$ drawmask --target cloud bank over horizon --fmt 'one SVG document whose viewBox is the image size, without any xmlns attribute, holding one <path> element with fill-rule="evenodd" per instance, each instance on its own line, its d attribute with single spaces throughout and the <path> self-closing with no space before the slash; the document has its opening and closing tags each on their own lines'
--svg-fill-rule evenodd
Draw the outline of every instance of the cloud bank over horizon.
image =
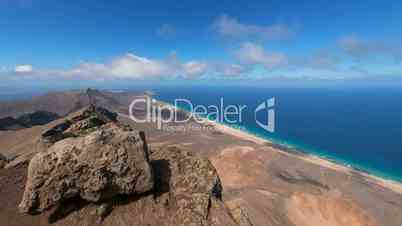
<svg viewBox="0 0 402 226">
<path fill-rule="evenodd" d="M 184 62 L 180 61 L 174 54 L 164 59 L 152 59 L 135 55 L 136 54 L 128 53 L 116 57 L 104 63 L 90 62 L 83 62 L 69 69 L 37 69 L 28 64 L 20 65 L 16 65 L 13 70 L 5 70 L 1 73 L 5 76 L 15 79 L 21 78 L 58 79 L 87 79 L 102 80 L 121 79 L 144 80 L 161 80 L 184 79 L 198 79 L 206 75 L 216 75 L 233 77 L 240 76 L 244 70 L 242 66 L 237 64 L 230 64 L 213 62 L 199 61 L 196 60 Z"/>
<path fill-rule="evenodd" d="M 272 51 L 257 43 L 251 42 L 242 42 L 228 54 L 233 58 L 232 62 L 226 62 L 214 60 L 196 60 L 182 61 L 173 53 L 162 59 L 154 59 L 136 55 L 132 53 L 122 54 L 104 62 L 84 61 L 68 69 L 49 69 L 37 68 L 29 64 L 16 65 L 11 71 L 9 67 L 2 67 L 0 74 L 3 78 L 20 79 L 81 79 L 102 81 L 107 80 L 171 80 L 180 79 L 184 80 L 215 79 L 244 79 L 259 80 L 263 79 L 290 80 L 294 79 L 301 80 L 337 80 L 360 79 L 379 79 L 378 76 L 388 75 L 392 77 L 402 76 L 402 70 L 398 70 L 402 65 L 402 46 L 398 48 L 375 42 L 366 41 L 354 36 L 346 36 L 338 39 L 335 45 L 337 51 L 332 51 L 325 49 L 321 49 L 311 54 L 300 57 L 292 56 L 283 52 Z M 368 61 L 374 64 L 370 58 L 387 57 L 392 59 L 391 63 L 385 64 L 381 62 L 376 63 L 394 70 L 386 70 L 382 72 L 366 69 L 362 62 Z M 345 67 L 345 62 L 350 65 Z"/>
</svg>

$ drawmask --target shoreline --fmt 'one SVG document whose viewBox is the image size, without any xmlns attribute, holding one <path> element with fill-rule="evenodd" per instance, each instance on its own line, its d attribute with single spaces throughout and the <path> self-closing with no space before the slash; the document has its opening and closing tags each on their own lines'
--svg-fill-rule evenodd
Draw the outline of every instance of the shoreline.
<svg viewBox="0 0 402 226">
<path fill-rule="evenodd" d="M 260 145 L 270 144 L 274 145 L 269 147 L 273 150 L 289 156 L 295 157 L 301 160 L 305 161 L 330 169 L 348 174 L 357 173 L 369 182 L 374 183 L 381 186 L 392 190 L 395 192 L 402 194 L 402 183 L 393 180 L 380 177 L 352 166 L 347 166 L 334 160 L 330 160 L 310 153 L 302 152 L 295 150 L 290 151 L 280 147 L 270 140 L 259 137 L 249 132 L 237 129 L 212 120 L 207 119 L 207 122 L 214 125 L 220 132 L 237 137 L 241 139 L 248 140 Z"/>
<path fill-rule="evenodd" d="M 280 144 L 277 144 L 267 138 L 263 138 L 256 135 L 250 132 L 239 129 L 234 128 L 228 125 L 221 123 L 215 121 L 207 118 L 203 118 L 208 124 L 213 125 L 216 130 L 229 135 L 237 137 L 237 138 L 250 141 L 258 145 L 262 145 L 271 144 L 270 148 L 274 151 L 293 157 L 295 157 L 299 159 L 325 168 L 334 170 L 338 172 L 342 172 L 349 175 L 356 174 L 360 175 L 367 182 L 372 183 L 391 190 L 397 193 L 402 194 L 402 183 L 391 179 L 381 177 L 373 174 L 369 172 L 349 165 L 345 165 L 335 160 L 327 159 L 323 157 L 313 154 L 306 152 L 299 151 L 296 149 L 292 149 L 286 150 L 286 146 L 284 147 L 280 147 Z M 178 108 L 169 103 L 159 100 L 155 100 L 162 105 L 166 105 L 176 110 L 182 111 L 188 114 L 189 113 L 186 109 Z"/>
</svg>

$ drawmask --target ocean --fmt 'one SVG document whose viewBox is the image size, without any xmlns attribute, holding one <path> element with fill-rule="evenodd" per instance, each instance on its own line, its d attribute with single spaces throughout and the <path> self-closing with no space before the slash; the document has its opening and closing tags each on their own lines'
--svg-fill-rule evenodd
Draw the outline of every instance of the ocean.
<svg viewBox="0 0 402 226">
<path fill-rule="evenodd" d="M 236 127 L 280 145 L 303 152 L 316 155 L 384 178 L 402 182 L 402 89 L 395 87 L 376 88 L 372 87 L 342 87 L 312 88 L 294 87 L 290 88 L 268 87 L 253 87 L 239 86 L 221 87 L 199 86 L 187 87 L 168 87 L 150 88 L 156 93 L 155 98 L 172 104 L 176 98 L 184 98 L 190 100 L 193 105 L 219 105 L 222 97 L 226 106 L 230 104 L 247 106 L 243 113 L 242 122 L 231 123 L 225 122 L 223 123 Z M 275 131 L 271 133 L 257 124 L 255 118 L 264 124 L 264 120 L 268 116 L 256 114 L 254 111 L 258 105 L 270 98 L 275 98 L 275 104 L 273 108 L 275 112 Z M 187 106 L 180 106 L 189 110 L 187 104 L 181 104 Z"/>
</svg>

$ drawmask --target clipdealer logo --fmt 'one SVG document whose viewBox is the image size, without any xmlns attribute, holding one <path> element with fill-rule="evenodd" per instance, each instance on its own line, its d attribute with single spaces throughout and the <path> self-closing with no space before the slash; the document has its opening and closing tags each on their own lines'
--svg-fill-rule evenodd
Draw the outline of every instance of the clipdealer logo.
<svg viewBox="0 0 402 226">
<path fill-rule="evenodd" d="M 244 112 L 247 107 L 246 105 L 225 105 L 224 97 L 221 97 L 218 105 L 194 105 L 189 99 L 175 99 L 173 104 L 169 104 L 158 101 L 148 96 L 143 96 L 145 97 L 137 98 L 130 103 L 129 110 L 129 116 L 134 122 L 141 123 L 156 123 L 158 129 L 161 129 L 164 124 L 173 122 L 174 123 L 184 123 L 192 120 L 199 123 L 203 123 L 210 121 L 235 125 L 243 123 Z M 259 104 L 254 110 L 254 118 L 255 122 L 258 126 L 271 133 L 275 132 L 275 98 L 270 98 Z M 181 114 L 181 117 L 179 117 L 180 107 L 185 108 L 187 113 L 185 117 Z M 257 116 L 257 114 L 264 116 L 266 120 L 260 120 Z M 138 116 L 138 112 L 143 115 Z"/>
</svg>

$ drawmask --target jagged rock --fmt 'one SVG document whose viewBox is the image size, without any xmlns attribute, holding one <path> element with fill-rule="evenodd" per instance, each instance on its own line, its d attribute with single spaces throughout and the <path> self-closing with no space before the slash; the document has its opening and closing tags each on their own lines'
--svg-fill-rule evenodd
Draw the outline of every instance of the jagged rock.
<svg viewBox="0 0 402 226">
<path fill-rule="evenodd" d="M 155 172 L 158 172 L 157 184 L 164 184 L 169 186 L 169 192 L 160 198 L 165 199 L 164 203 L 168 203 L 167 208 L 173 210 L 166 215 L 167 221 L 166 225 L 214 225 L 218 226 L 223 225 L 236 225 L 222 201 L 222 187 L 221 182 L 216 170 L 212 164 L 208 159 L 196 156 L 187 151 L 181 150 L 175 147 L 168 147 L 152 153 L 150 158 L 154 161 L 166 161 L 169 167 L 170 177 L 166 177 L 166 172 L 161 172 L 162 168 L 155 168 Z"/>
<path fill-rule="evenodd" d="M 42 140 L 46 143 L 52 144 L 60 140 L 70 137 L 75 137 L 87 134 L 95 130 L 101 126 L 108 123 L 117 121 L 117 114 L 109 111 L 106 109 L 92 105 L 88 107 L 69 116 L 69 118 L 63 122 L 46 131 L 42 135 Z"/>
<path fill-rule="evenodd" d="M 208 225 L 208 216 L 213 199 L 221 199 L 222 186 L 218 175 L 215 169 L 207 159 L 195 157 L 188 152 L 174 147 L 171 147 L 151 154 L 153 159 L 163 159 L 169 161 L 170 175 L 170 180 L 168 181 L 170 189 L 170 198 L 169 203 L 174 206 L 175 211 L 170 219 L 172 221 L 170 225 Z M 166 180 L 166 177 L 161 177 L 160 180 Z"/>
<path fill-rule="evenodd" d="M 81 121 L 82 120 L 95 117 L 99 119 L 99 121 L 104 122 L 102 123 L 115 122 L 117 121 L 117 114 L 99 106 L 91 105 L 90 106 L 80 111 L 79 111 L 71 116 L 73 122 Z"/>
<path fill-rule="evenodd" d="M 74 210 L 75 203 L 65 204 L 75 196 L 96 204 L 80 208 L 75 214 L 76 218 L 61 219 L 56 225 L 95 225 L 99 221 L 93 221 L 94 215 L 100 217 L 102 225 L 115 225 L 116 221 L 121 225 L 141 226 L 146 225 L 165 225 L 206 226 L 237 225 L 221 199 L 222 193 L 221 182 L 215 169 L 208 159 L 197 157 L 186 151 L 173 147 L 168 147 L 156 150 L 149 155 L 144 133 L 134 131 L 130 126 L 125 126 L 116 122 L 116 115 L 104 109 L 92 106 L 71 115 L 63 122 L 42 134 L 41 144 L 45 144 L 45 148 L 33 157 L 28 168 L 28 178 L 23 198 L 19 207 L 21 212 L 32 213 L 40 212 L 57 205 L 64 208 L 69 209 L 66 205 L 72 205 Z"/>
<path fill-rule="evenodd" d="M 222 201 L 220 197 L 222 196 L 222 188 L 220 184 L 220 180 L 215 169 L 208 159 L 196 156 L 186 151 L 173 147 L 165 147 L 161 149 L 153 150 L 150 154 L 150 159 L 154 174 L 155 185 L 153 190 L 144 194 L 139 195 L 117 196 L 109 201 L 112 205 L 112 211 L 99 223 L 99 214 L 103 212 L 104 207 L 97 205 L 88 205 L 82 208 L 74 207 L 75 201 L 69 204 L 63 204 L 63 209 L 79 209 L 64 218 L 59 219 L 54 225 L 57 226 L 76 225 L 85 226 L 99 225 L 106 226 L 182 226 L 238 226 L 228 209 Z"/>
<path fill-rule="evenodd" d="M 121 211 L 117 208 L 104 220 L 103 225 L 113 225 L 113 222 L 120 222 L 120 225 L 141 226 L 145 225 L 172 226 L 231 226 L 237 225 L 226 207 L 221 200 L 222 192 L 222 188 L 219 177 L 215 169 L 208 159 L 195 156 L 187 151 L 181 150 L 175 147 L 166 147 L 152 152 L 150 157 L 155 176 L 155 187 L 153 194 L 131 198 L 136 201 L 129 202 L 125 207 L 126 211 Z"/>
<path fill-rule="evenodd" d="M 113 124 L 109 124 L 99 128 L 99 129 L 84 136 L 67 138 L 57 142 L 46 151 L 41 152 L 34 156 L 29 165 L 28 172 L 28 177 L 22 201 L 19 207 L 21 212 L 29 213 L 40 212 L 72 197 L 79 196 L 86 201 L 97 202 L 111 198 L 119 194 L 140 194 L 148 191 L 152 189 L 154 183 L 152 169 L 150 165 L 144 143 L 145 141 L 141 138 L 137 132 L 125 130 Z"/>
<path fill-rule="evenodd" d="M 68 136 L 63 132 L 66 130 L 71 126 L 72 122 L 68 120 L 63 122 L 44 132 L 41 137 L 42 139 L 45 143 L 49 143 L 51 144 L 63 139 Z"/>
</svg>

